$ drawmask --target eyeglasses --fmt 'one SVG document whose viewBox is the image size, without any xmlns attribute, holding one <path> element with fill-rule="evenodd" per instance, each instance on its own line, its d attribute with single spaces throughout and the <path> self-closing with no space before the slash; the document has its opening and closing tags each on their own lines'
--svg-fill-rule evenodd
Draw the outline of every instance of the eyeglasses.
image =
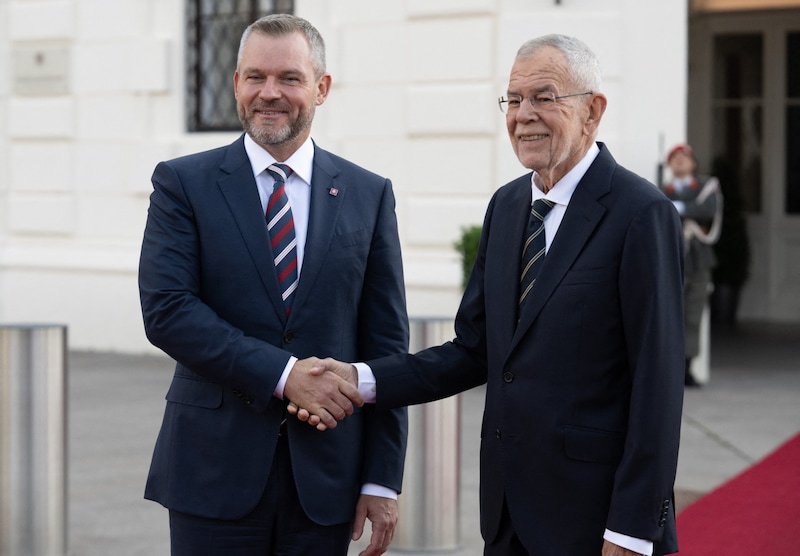
<svg viewBox="0 0 800 556">
<path fill-rule="evenodd" d="M 531 96 L 525 97 L 521 95 L 508 95 L 508 97 L 498 97 L 498 105 L 502 113 L 516 112 L 520 107 L 525 98 L 529 101 L 534 111 L 539 112 L 543 112 L 550 111 L 554 109 L 558 100 L 566 98 L 593 94 L 593 91 L 584 92 L 557 96 L 552 92 L 539 92 Z"/>
</svg>

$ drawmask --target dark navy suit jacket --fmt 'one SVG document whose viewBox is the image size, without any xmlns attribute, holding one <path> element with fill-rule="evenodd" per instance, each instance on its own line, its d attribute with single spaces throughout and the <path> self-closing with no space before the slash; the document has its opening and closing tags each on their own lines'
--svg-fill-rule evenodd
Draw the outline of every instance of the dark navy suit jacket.
<svg viewBox="0 0 800 556">
<path fill-rule="evenodd" d="M 313 355 L 355 361 L 408 351 L 408 327 L 399 241 L 391 182 L 315 146 L 308 231 L 304 261 L 291 315 L 286 321 L 257 188 L 242 137 L 228 146 L 158 164 L 151 179 L 154 185 L 141 252 L 139 286 L 147 338 L 177 362 L 144 496 L 177 511 L 210 518 L 230 519 L 245 516 L 261 498 L 273 459 L 284 403 L 272 394 L 291 355 L 301 358 Z M 325 433 L 289 418 L 289 442 L 298 492 L 306 515 L 319 524 L 351 522 L 362 482 L 376 483 L 400 491 L 407 434 L 406 409 L 382 411 L 367 406 Z"/>
<path fill-rule="evenodd" d="M 517 309 L 522 243 L 531 203 L 531 174 L 518 178 L 498 190 L 489 204 L 475 265 L 456 318 L 456 340 L 414 355 L 402 355 L 369 362 L 377 378 L 377 407 L 391 407 L 434 400 L 486 382 L 486 402 L 481 434 L 481 529 L 487 543 L 496 537 L 504 497 L 518 536 L 529 551 L 538 556 L 599 556 L 604 529 L 655 541 L 656 555 L 676 551 L 673 487 L 677 462 L 684 376 L 682 300 L 682 238 L 680 221 L 674 207 L 657 188 L 618 165 L 602 143 L 601 151 L 577 187 L 517 323 Z"/>
</svg>

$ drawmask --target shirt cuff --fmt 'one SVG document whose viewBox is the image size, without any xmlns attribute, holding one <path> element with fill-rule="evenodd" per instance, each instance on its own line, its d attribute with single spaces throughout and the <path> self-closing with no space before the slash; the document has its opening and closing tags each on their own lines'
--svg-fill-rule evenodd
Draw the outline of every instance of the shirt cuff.
<svg viewBox="0 0 800 556">
<path fill-rule="evenodd" d="M 647 556 L 652 556 L 653 550 L 653 542 L 648 540 L 640 539 L 611 531 L 606 528 L 604 535 L 604 539 L 612 543 L 637 553 Z"/>
<path fill-rule="evenodd" d="M 354 363 L 358 376 L 358 389 L 362 396 L 365 403 L 370 403 L 374 404 L 376 401 L 376 379 L 370 367 L 365 363 Z"/>
<path fill-rule="evenodd" d="M 273 393 L 273 396 L 279 399 L 283 400 L 283 394 L 286 382 L 291 371 L 294 365 L 298 360 L 295 356 L 290 356 L 288 361 L 277 384 Z"/>
<path fill-rule="evenodd" d="M 373 483 L 365 483 L 361 489 L 361 495 L 369 495 L 397 500 L 398 496 L 398 493 L 392 489 Z"/>
</svg>

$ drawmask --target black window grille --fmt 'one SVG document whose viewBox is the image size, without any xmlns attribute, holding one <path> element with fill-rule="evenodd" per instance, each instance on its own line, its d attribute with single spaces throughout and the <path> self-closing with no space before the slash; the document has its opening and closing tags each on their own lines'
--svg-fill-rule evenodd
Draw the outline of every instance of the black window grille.
<svg viewBox="0 0 800 556">
<path fill-rule="evenodd" d="M 187 0 L 187 130 L 192 131 L 236 131 L 241 129 L 233 93 L 233 78 L 241 34 L 248 25 L 260 17 L 274 13 L 294 13 L 294 0 Z"/>
</svg>

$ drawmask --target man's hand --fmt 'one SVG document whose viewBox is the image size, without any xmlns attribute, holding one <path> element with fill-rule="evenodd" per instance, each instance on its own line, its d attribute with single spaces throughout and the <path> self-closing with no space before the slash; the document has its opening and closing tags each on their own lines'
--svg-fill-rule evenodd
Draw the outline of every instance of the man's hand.
<svg viewBox="0 0 800 556">
<path fill-rule="evenodd" d="M 352 540 L 356 541 L 360 539 L 363 533 L 366 518 L 372 523 L 372 533 L 369 546 L 358 555 L 361 556 L 377 556 L 386 552 L 392 540 L 398 518 L 398 512 L 397 501 L 392 499 L 362 494 L 359 499 L 356 509 L 356 513 L 353 527 Z"/>
<path fill-rule="evenodd" d="M 631 551 L 608 541 L 604 540 L 602 551 L 602 556 L 642 556 L 640 553 Z"/>
<path fill-rule="evenodd" d="M 354 411 L 353 405 L 363 406 L 363 399 L 356 386 L 351 382 L 345 380 L 333 372 L 326 373 L 324 364 L 322 370 L 318 370 L 323 361 L 313 357 L 297 361 L 289 374 L 284 387 L 284 398 L 289 400 L 295 407 L 303 408 L 317 421 L 316 425 L 323 425 L 322 431 L 328 428 L 335 428 L 336 424 Z"/>
<path fill-rule="evenodd" d="M 356 388 L 358 384 L 358 374 L 355 366 L 329 358 L 322 360 L 316 359 L 317 363 L 308 372 L 313 376 L 323 376 L 327 373 L 335 374 Z M 296 415 L 300 421 L 308 422 L 310 425 L 315 426 L 318 430 L 323 431 L 329 426 L 322 416 L 316 413 L 308 407 L 291 398 L 291 402 L 287 405 L 287 412 L 292 415 Z M 359 407 L 364 404 L 362 399 L 362 403 L 356 403 Z"/>
<path fill-rule="evenodd" d="M 330 372 L 336 374 L 344 380 L 356 387 L 358 386 L 358 374 L 355 366 L 349 363 L 342 362 L 331 358 L 326 358 L 317 362 L 310 372 L 314 375 L 321 375 L 326 372 Z"/>
</svg>

